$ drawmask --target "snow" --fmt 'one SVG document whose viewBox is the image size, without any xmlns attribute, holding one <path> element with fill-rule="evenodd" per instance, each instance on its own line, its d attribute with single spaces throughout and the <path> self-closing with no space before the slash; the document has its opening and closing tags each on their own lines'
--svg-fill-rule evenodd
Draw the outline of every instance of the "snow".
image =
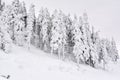
<svg viewBox="0 0 120 80">
<path fill-rule="evenodd" d="M 56 57 L 58 56 L 52 56 L 48 53 L 46 53 L 40 50 L 35 48 L 36 47 L 31 46 L 30 50 L 28 50 L 25 48 L 20 47 L 13 45 L 12 46 L 12 52 L 8 54 L 3 53 L 5 52 L 0 51 L 0 75 L 4 75 L 5 76 L 10 75 L 10 78 L 8 79 L 5 78 L 0 76 L 0 80 L 120 80 L 119 73 L 120 75 L 120 63 L 116 63 L 116 66 L 115 64 L 111 65 L 110 69 L 109 71 L 105 71 L 100 69 L 95 69 L 89 66 L 83 65 L 82 64 L 78 67 L 76 64 L 66 60 L 64 61 L 61 60 Z"/>
</svg>

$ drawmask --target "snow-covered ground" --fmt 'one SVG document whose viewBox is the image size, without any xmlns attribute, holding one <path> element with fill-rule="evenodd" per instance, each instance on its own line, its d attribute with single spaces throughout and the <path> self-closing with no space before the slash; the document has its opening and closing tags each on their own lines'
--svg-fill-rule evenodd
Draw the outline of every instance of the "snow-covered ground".
<svg viewBox="0 0 120 80">
<path fill-rule="evenodd" d="M 119 63 L 115 65 L 111 65 L 110 70 L 108 71 L 104 71 L 100 69 L 95 69 L 91 67 L 84 65 L 80 65 L 79 68 L 75 65 L 77 64 L 68 61 L 64 61 L 60 60 L 55 56 L 51 56 L 50 54 L 44 52 L 33 47 L 32 46 L 29 52 L 27 49 L 20 47 L 18 47 L 14 45 L 12 48 L 12 52 L 10 54 L 6 54 L 1 51 L 0 52 L 0 75 L 4 75 L 5 76 L 10 75 L 10 78 L 7 80 L 120 80 L 120 63 Z M 0 77 L 0 80 L 5 80 L 5 78 L 4 77 Z"/>
</svg>

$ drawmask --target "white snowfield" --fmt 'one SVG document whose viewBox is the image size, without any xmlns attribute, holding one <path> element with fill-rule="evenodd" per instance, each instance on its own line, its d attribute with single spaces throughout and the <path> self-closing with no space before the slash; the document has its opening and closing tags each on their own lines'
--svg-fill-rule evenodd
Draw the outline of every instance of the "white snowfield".
<svg viewBox="0 0 120 80">
<path fill-rule="evenodd" d="M 0 80 L 120 80 L 120 63 L 114 64 L 111 66 L 109 71 L 105 71 L 100 69 L 95 69 L 91 67 L 84 65 L 81 64 L 78 69 L 77 65 L 76 67 L 76 64 L 69 61 L 65 61 L 59 60 L 56 56 L 52 56 L 49 54 L 37 49 L 33 47 L 32 46 L 29 52 L 27 49 L 20 47 L 18 47 L 14 45 L 12 48 L 12 52 L 8 54 L 3 53 L 5 52 L 0 51 L 0 75 L 4 75 L 5 76 L 10 75 L 10 78 L 8 79 L 5 78 L 0 76 Z"/>
</svg>

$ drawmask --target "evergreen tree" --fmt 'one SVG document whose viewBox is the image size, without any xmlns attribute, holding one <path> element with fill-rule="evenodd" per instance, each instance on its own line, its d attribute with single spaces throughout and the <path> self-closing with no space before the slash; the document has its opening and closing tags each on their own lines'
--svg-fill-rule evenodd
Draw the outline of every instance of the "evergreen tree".
<svg viewBox="0 0 120 80">
<path fill-rule="evenodd" d="M 59 32 L 58 19 L 58 12 L 59 11 L 55 10 L 52 16 L 52 22 L 51 35 L 51 40 L 50 44 L 51 48 L 51 56 L 54 52 L 55 51 L 58 49 L 58 41 L 59 35 L 58 30 Z"/>
<path fill-rule="evenodd" d="M 112 49 L 111 50 L 111 55 L 112 53 L 111 57 L 113 62 L 117 61 L 119 58 L 118 50 L 117 49 L 116 44 L 113 38 L 112 37 L 111 45 Z"/>
<path fill-rule="evenodd" d="M 18 12 L 14 19 L 14 34 L 15 42 L 17 45 L 24 46 L 25 42 L 25 34 L 23 33 L 25 33 L 26 21 L 25 23 L 26 19 L 25 21 L 26 17 L 25 19 L 26 15 L 26 10 L 24 2 L 20 3 L 19 1 Z"/>
<path fill-rule="evenodd" d="M 98 65 L 98 53 L 99 39 L 98 32 L 96 32 L 94 31 L 94 27 L 92 27 L 91 39 L 90 50 L 90 54 L 92 57 L 91 58 L 92 62 L 92 66 L 97 67 Z"/>
<path fill-rule="evenodd" d="M 64 23 L 64 19 L 63 18 L 64 14 L 60 11 L 61 12 L 57 12 L 57 10 L 55 10 L 53 15 L 52 16 L 52 25 L 53 25 L 51 29 L 51 37 L 52 35 L 51 40 L 51 54 L 52 54 L 54 50 L 57 50 L 57 52 L 60 59 L 61 52 L 64 57 L 64 47 L 66 36 L 65 38 L 66 34 L 66 29 Z"/>
<path fill-rule="evenodd" d="M 26 33 L 27 39 L 26 37 L 27 41 L 28 48 L 30 48 L 31 40 L 32 42 L 32 44 L 36 45 L 37 41 L 36 43 L 36 38 L 37 36 L 35 34 L 35 12 L 34 5 L 31 5 L 27 16 L 27 22 Z"/>
<path fill-rule="evenodd" d="M 91 34 L 90 36 L 91 33 L 89 28 L 88 19 L 87 13 L 84 13 L 83 16 L 82 21 L 83 19 L 83 23 L 81 28 L 80 28 L 82 32 L 82 37 L 83 35 L 82 40 L 84 44 L 83 50 L 84 62 L 87 64 L 91 64 L 89 62 L 90 56 L 90 52 L 89 54 L 90 49 L 90 45 L 91 39 L 90 38 Z"/>
<path fill-rule="evenodd" d="M 11 46 L 12 40 L 11 40 L 9 32 L 9 20 L 11 17 L 9 15 L 9 10 L 8 6 L 6 6 L 0 17 L 0 48 L 7 53 L 10 52 L 11 48 L 10 50 Z"/>
<path fill-rule="evenodd" d="M 66 17 L 65 25 L 66 27 L 66 46 L 65 50 L 66 48 L 66 53 L 67 57 L 72 58 L 74 58 L 72 52 L 73 52 L 73 48 L 74 44 L 73 37 L 74 31 L 73 33 L 74 27 L 72 24 L 73 24 L 71 17 L 70 19 L 70 15 L 69 15 L 67 16 Z"/>
<path fill-rule="evenodd" d="M 39 15 L 39 24 L 41 28 L 40 27 L 41 32 L 40 30 L 40 35 L 41 39 L 40 37 L 41 41 L 40 39 L 42 45 L 41 46 L 46 52 L 48 49 L 49 40 L 48 36 L 49 34 L 48 33 L 48 29 L 50 26 L 50 15 L 46 7 L 45 9 L 42 8 Z"/>
<path fill-rule="evenodd" d="M 17 22 L 18 20 L 18 16 L 20 3 L 19 0 L 15 0 L 11 3 L 13 4 L 8 7 L 11 7 L 10 11 L 11 9 L 10 13 L 11 17 L 10 24 L 10 31 L 11 37 L 14 43 L 16 43 L 15 32 L 15 28 L 17 24 L 16 20 Z"/>
<path fill-rule="evenodd" d="M 82 41 L 82 34 L 80 30 L 80 25 L 82 24 L 79 24 L 76 16 L 75 15 L 73 23 L 74 27 L 74 32 L 73 30 L 74 34 L 74 38 L 73 36 L 74 40 L 74 44 L 75 43 L 74 47 L 73 52 L 76 58 L 78 65 L 81 59 L 82 62 L 83 60 L 84 62 L 83 53 L 84 55 L 83 50 L 84 45 Z"/>
</svg>

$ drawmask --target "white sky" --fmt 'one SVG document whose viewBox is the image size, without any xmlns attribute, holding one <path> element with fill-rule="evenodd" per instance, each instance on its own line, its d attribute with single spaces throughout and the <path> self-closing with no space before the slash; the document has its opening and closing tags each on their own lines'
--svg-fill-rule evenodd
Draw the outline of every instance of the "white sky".
<svg viewBox="0 0 120 80">
<path fill-rule="evenodd" d="M 77 14 L 77 16 L 81 16 L 85 9 L 87 11 L 90 23 L 94 26 L 96 30 L 100 30 L 100 34 L 102 37 L 106 37 L 109 38 L 114 37 L 114 38 L 117 42 L 118 45 L 120 45 L 120 36 L 119 38 L 120 32 L 120 0 L 19 0 L 21 1 L 25 1 L 27 8 L 28 8 L 31 3 L 34 3 L 36 7 L 36 11 L 38 14 L 38 10 L 39 11 L 41 7 L 47 7 L 51 13 L 54 9 L 61 9 L 64 13 L 68 14 L 69 13 L 72 15 Z M 1 0 L 6 2 L 8 3 L 14 0 Z"/>
</svg>

